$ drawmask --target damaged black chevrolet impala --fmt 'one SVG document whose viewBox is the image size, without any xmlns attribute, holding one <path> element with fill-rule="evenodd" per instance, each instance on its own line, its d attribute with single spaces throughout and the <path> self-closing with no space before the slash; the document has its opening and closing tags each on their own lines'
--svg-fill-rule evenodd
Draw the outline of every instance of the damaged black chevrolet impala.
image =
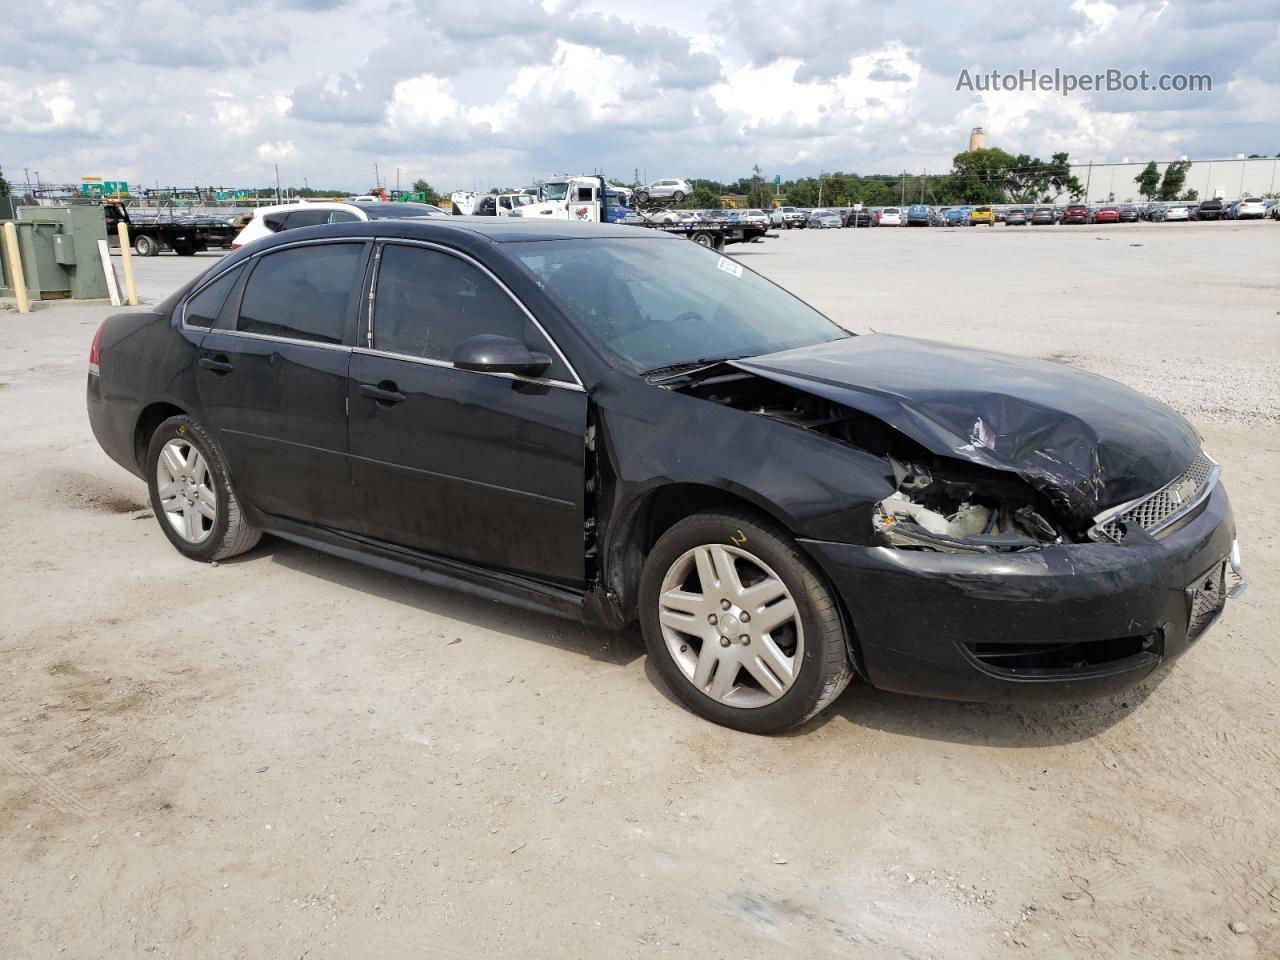
<svg viewBox="0 0 1280 960">
<path fill-rule="evenodd" d="M 156 519 L 173 546 L 193 560 L 212 561 L 250 550 L 264 532 L 435 584 L 613 629 L 638 620 L 650 655 L 672 692 L 701 716 L 745 731 L 778 732 L 812 717 L 837 697 L 855 673 L 884 690 L 981 701 L 1091 698 L 1131 685 L 1193 645 L 1243 583 L 1228 497 L 1196 431 L 1177 412 L 1114 382 L 1058 365 L 898 336 L 852 334 L 745 266 L 663 232 L 618 226 L 460 219 L 340 224 L 294 231 L 242 248 L 154 308 L 112 316 L 91 346 L 87 407 L 96 438 L 111 457 L 147 482 Z"/>
</svg>

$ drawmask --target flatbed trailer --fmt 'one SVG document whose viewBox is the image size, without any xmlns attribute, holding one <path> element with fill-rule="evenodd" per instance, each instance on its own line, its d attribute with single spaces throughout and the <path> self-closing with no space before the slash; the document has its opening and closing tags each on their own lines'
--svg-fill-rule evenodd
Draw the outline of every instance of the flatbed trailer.
<svg viewBox="0 0 1280 960">
<path fill-rule="evenodd" d="M 718 250 L 722 250 L 729 245 L 754 241 L 767 235 L 768 227 L 763 225 L 724 223 L 713 221 L 700 221 L 672 224 L 646 222 L 636 225 L 684 236 L 696 243 Z"/>
<path fill-rule="evenodd" d="M 103 208 L 109 235 L 114 239 L 119 221 L 127 223 L 134 252 L 139 256 L 156 256 L 164 249 L 169 249 L 181 256 L 190 256 L 210 248 L 229 248 L 237 232 L 235 227 L 224 219 L 210 216 L 176 216 L 172 214 L 132 215 L 123 204 L 107 203 Z"/>
</svg>

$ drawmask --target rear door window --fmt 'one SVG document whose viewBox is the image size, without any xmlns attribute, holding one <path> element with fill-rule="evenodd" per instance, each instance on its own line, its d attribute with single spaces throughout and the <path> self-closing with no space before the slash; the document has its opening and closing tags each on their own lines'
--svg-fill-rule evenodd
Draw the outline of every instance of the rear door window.
<svg viewBox="0 0 1280 960">
<path fill-rule="evenodd" d="M 243 266 L 238 266 L 230 270 L 208 285 L 188 301 L 185 308 L 184 319 L 188 326 L 208 328 L 212 327 L 227 303 L 230 294 L 243 271 Z"/>
<path fill-rule="evenodd" d="M 398 244 L 386 244 L 379 261 L 373 316 L 372 349 L 406 356 L 449 362 L 459 344 L 477 334 L 501 335 L 516 338 L 534 351 L 553 357 L 553 362 L 544 377 L 571 382 L 573 377 L 552 345 L 511 296 L 481 270 L 468 261 L 439 250 Z"/>
<path fill-rule="evenodd" d="M 329 243 L 295 247 L 262 256 L 249 279 L 241 301 L 236 330 L 247 333 L 332 344 L 350 343 L 367 245 L 362 243 Z"/>
</svg>

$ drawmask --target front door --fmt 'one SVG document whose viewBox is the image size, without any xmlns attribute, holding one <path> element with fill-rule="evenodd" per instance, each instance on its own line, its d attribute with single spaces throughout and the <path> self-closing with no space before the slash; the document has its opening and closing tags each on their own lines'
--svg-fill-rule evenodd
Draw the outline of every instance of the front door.
<svg viewBox="0 0 1280 960">
<path fill-rule="evenodd" d="M 437 247 L 387 243 L 379 257 L 368 346 L 354 351 L 349 378 L 349 433 L 358 511 L 365 533 L 370 537 L 480 565 L 566 583 L 580 583 L 584 577 L 584 493 L 586 397 L 563 359 L 519 303 L 474 261 Z M 460 341 L 479 333 L 516 336 L 534 350 L 557 358 L 545 377 L 537 380 L 454 369 L 449 360 Z"/>
<path fill-rule="evenodd" d="M 229 306 L 202 341 L 196 377 L 205 417 L 227 458 L 238 493 L 253 506 L 266 513 L 339 529 L 356 530 L 347 440 L 346 396 L 356 313 L 369 244 L 356 242 L 303 244 L 264 254 L 247 268 L 251 271 L 235 306 Z"/>
</svg>

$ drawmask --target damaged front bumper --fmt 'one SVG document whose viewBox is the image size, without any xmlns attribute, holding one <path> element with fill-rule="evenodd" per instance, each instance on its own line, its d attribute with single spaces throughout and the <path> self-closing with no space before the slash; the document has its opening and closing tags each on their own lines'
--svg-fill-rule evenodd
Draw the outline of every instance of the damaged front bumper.
<svg viewBox="0 0 1280 960">
<path fill-rule="evenodd" d="M 1122 544 L 1090 543 L 1055 544 L 1027 551 L 979 555 L 863 546 L 808 540 L 801 541 L 841 594 L 856 634 L 861 669 L 871 684 L 885 690 L 960 700 L 1021 702 L 1088 699 L 1125 689 L 1187 650 L 1219 615 L 1227 599 L 1244 589 L 1234 523 L 1225 489 L 1218 484 L 1200 510 L 1159 539 L 1139 534 Z"/>
</svg>

